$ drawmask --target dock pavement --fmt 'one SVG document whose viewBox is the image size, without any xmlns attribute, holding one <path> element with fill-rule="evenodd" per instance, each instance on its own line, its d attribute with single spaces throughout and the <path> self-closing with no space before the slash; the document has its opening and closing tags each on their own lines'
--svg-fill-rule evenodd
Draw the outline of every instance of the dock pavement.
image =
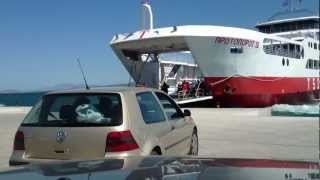
<svg viewBox="0 0 320 180">
<path fill-rule="evenodd" d="M 319 157 L 318 153 L 319 149 L 319 119 L 314 117 L 313 118 L 305 117 L 274 117 L 270 115 L 270 108 L 255 108 L 251 109 L 241 108 L 190 108 L 193 117 L 198 127 L 199 143 L 199 156 L 209 157 L 242 158 L 277 159 L 318 161 Z M 14 135 L 19 125 L 29 109 L 28 107 L 11 108 L 7 107 L 0 107 L 0 140 L 0 169 L 8 166 L 8 161 L 12 150 Z"/>
</svg>

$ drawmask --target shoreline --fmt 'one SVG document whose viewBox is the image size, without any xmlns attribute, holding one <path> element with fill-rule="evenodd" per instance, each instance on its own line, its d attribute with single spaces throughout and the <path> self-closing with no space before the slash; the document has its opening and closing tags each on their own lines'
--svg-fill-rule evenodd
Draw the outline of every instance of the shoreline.
<svg viewBox="0 0 320 180">
<path fill-rule="evenodd" d="M 216 112 L 220 110 L 229 113 L 229 116 L 241 117 L 245 116 L 254 117 L 275 117 L 273 118 L 280 117 L 285 117 L 290 118 L 288 117 L 297 118 L 303 118 L 301 119 L 308 118 L 315 118 L 319 116 L 297 115 L 292 115 L 292 112 L 288 110 L 281 110 L 281 109 L 275 112 L 274 113 L 273 107 L 255 108 L 211 108 L 191 107 L 184 107 L 181 109 L 199 110 L 201 110 L 200 111 L 204 109 L 206 111 Z M 0 114 L 26 114 L 31 110 L 32 106 L 0 106 Z M 219 113 L 215 115 L 219 115 Z"/>
<path fill-rule="evenodd" d="M 32 107 L 30 106 L 7 106 L 3 107 L 0 107 L 0 114 L 14 114 L 19 113 L 17 114 L 23 113 L 24 113 L 24 114 L 29 112 Z"/>
<path fill-rule="evenodd" d="M 191 109 L 189 110 L 197 109 L 201 111 L 201 109 L 204 109 L 206 111 L 210 110 L 215 111 L 219 110 L 224 111 L 226 111 L 230 113 L 229 115 L 232 116 L 252 116 L 250 117 L 259 116 L 267 117 L 271 116 L 271 107 L 259 108 L 212 108 L 192 107 L 184 107 L 181 109 Z M 4 106 L 0 107 L 0 114 L 8 114 L 23 113 L 27 113 L 31 110 L 32 106 Z"/>
</svg>

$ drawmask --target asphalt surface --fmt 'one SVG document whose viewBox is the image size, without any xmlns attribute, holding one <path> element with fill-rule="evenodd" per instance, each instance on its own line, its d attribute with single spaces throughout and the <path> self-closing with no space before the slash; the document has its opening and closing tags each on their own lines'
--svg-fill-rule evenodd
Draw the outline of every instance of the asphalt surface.
<svg viewBox="0 0 320 180">
<path fill-rule="evenodd" d="M 199 143 L 199 155 L 209 157 L 221 157 L 273 159 L 306 160 L 317 161 L 319 158 L 318 154 L 319 148 L 319 122 L 318 118 L 284 117 L 270 117 L 270 108 L 254 109 L 201 109 L 191 108 L 192 114 L 198 127 Z M 4 168 L 8 166 L 8 161 L 12 150 L 14 134 L 18 126 L 25 115 L 28 109 L 17 111 L 13 110 L 9 111 L 0 111 L 0 120 L 1 124 L 0 129 L 0 168 Z"/>
</svg>

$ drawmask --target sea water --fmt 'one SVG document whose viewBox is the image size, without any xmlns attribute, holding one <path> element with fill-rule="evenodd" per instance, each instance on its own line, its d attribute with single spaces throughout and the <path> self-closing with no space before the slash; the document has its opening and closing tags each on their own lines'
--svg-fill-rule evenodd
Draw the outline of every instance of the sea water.
<svg viewBox="0 0 320 180">
<path fill-rule="evenodd" d="M 320 103 L 316 103 L 318 104 L 299 105 L 278 104 L 272 106 L 271 110 L 271 114 L 274 116 L 291 116 L 310 117 L 320 117 Z"/>
<path fill-rule="evenodd" d="M 47 92 L 32 92 L 30 93 L 10 93 L 0 94 L 0 107 L 7 106 L 32 106 Z"/>
</svg>

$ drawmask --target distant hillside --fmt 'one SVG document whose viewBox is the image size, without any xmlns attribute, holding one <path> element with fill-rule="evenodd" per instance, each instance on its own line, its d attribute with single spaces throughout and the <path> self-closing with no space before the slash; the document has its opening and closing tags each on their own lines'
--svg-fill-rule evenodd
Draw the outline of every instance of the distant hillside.
<svg viewBox="0 0 320 180">
<path fill-rule="evenodd" d="M 13 93 L 17 93 L 21 92 L 17 90 L 12 90 L 8 89 L 10 90 L 0 90 L 0 94 L 4 94 Z"/>
<path fill-rule="evenodd" d="M 55 85 L 50 87 L 41 88 L 34 91 L 50 91 L 63 90 L 72 89 L 76 89 L 84 87 L 84 85 L 80 84 L 57 84 L 59 85 Z"/>
<path fill-rule="evenodd" d="M 0 104 L 3 106 L 32 106 L 45 94 L 49 91 L 62 90 L 80 88 L 84 88 L 84 86 L 83 85 L 65 84 L 62 84 L 54 86 L 48 88 L 44 88 L 31 91 L 27 91 L 9 90 L 4 90 L 0 91 Z M 128 86 L 128 84 L 114 84 L 112 85 L 93 85 L 90 87 L 107 87 L 124 86 Z"/>
<path fill-rule="evenodd" d="M 76 89 L 85 88 L 83 84 L 59 84 L 49 87 L 42 88 L 31 90 L 27 90 L 27 91 L 11 89 L 5 90 L 0 90 L 0 94 L 15 94 L 32 93 L 41 93 L 51 91 L 61 90 Z M 123 84 L 100 85 L 91 85 L 89 86 L 93 88 L 96 87 L 109 87 L 124 86 L 128 86 L 128 84 L 126 84 L 122 83 Z M 130 86 L 134 86 L 134 83 L 131 83 Z"/>
</svg>

